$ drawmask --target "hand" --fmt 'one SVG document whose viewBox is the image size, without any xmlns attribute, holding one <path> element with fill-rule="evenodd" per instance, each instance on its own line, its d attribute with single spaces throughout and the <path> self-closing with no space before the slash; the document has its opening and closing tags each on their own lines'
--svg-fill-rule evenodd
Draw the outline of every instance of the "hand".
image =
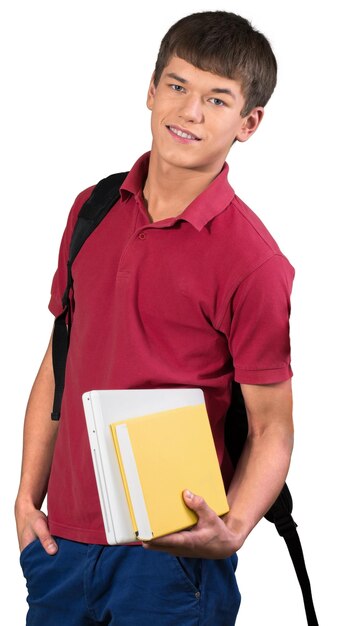
<svg viewBox="0 0 337 626">
<path fill-rule="evenodd" d="M 230 518 L 228 514 L 221 518 L 210 508 L 202 497 L 193 494 L 186 489 L 183 494 L 186 505 L 198 515 L 198 523 L 190 530 L 182 531 L 161 537 L 147 542 L 143 542 L 143 548 L 152 550 L 163 551 L 175 556 L 200 558 L 221 559 L 229 557 L 241 547 L 244 539 L 238 532 L 231 529 L 229 524 Z"/>
<path fill-rule="evenodd" d="M 17 529 L 20 552 L 38 537 L 43 547 L 48 554 L 53 555 L 57 552 L 58 547 L 50 532 L 45 514 L 41 511 L 31 507 L 27 510 L 23 511 L 22 508 L 19 513 L 19 507 L 16 506 Z"/>
</svg>

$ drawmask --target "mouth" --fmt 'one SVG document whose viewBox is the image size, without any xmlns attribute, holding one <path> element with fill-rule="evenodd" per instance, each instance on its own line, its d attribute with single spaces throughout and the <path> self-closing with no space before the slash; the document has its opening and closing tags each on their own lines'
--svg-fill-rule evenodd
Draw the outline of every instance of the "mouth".
<svg viewBox="0 0 337 626">
<path fill-rule="evenodd" d="M 166 127 L 170 133 L 172 135 L 173 135 L 177 138 L 184 141 L 185 142 L 198 141 L 202 141 L 199 137 L 192 133 L 173 125 L 167 125 Z"/>
</svg>

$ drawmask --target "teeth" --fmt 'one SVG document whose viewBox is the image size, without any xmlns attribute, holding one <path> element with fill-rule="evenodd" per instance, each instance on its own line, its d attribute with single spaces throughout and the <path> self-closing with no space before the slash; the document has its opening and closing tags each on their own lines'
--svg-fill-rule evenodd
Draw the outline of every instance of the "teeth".
<svg viewBox="0 0 337 626">
<path fill-rule="evenodd" d="M 194 140 L 197 138 L 194 136 L 189 134 L 172 127 L 169 127 L 172 132 L 177 135 L 183 138 L 185 138 Z"/>
</svg>

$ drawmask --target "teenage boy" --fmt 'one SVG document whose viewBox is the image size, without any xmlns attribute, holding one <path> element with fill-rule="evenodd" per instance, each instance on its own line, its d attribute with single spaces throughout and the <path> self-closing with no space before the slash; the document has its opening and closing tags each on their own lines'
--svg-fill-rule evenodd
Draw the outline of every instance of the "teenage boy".
<svg viewBox="0 0 337 626">
<path fill-rule="evenodd" d="M 60 424 L 49 421 L 54 387 L 50 344 L 30 395 L 25 423 L 22 477 L 16 504 L 17 525 L 23 570 L 27 579 L 29 610 L 26 624 L 71 625 L 161 626 L 192 625 L 233 626 L 241 598 L 235 580 L 236 552 L 281 491 L 289 466 L 293 438 L 289 327 L 290 293 L 294 271 L 260 220 L 234 193 L 227 180 L 226 157 L 234 141 L 245 142 L 256 132 L 276 82 L 276 62 L 268 41 L 242 17 L 224 12 L 205 12 L 185 17 L 171 28 L 162 41 L 146 104 L 151 111 L 152 149 L 135 163 L 121 188 L 120 199 L 83 246 L 73 266 L 73 322 Z M 91 388 L 154 388 L 166 386 L 202 387 L 230 505 L 230 512 L 220 519 L 199 494 L 184 493 L 186 505 L 196 512 L 199 520 L 193 530 L 173 534 L 143 545 L 106 546 L 80 396 Z M 233 380 L 240 382 L 248 414 L 250 432 L 235 474 L 224 445 L 224 426 Z M 71 233 L 79 210 L 93 188 L 81 192 L 74 203 L 61 244 L 58 268 L 53 281 L 50 309 L 55 316 L 62 311 L 61 297 L 66 283 L 66 264 Z M 48 488 L 48 520 L 40 509 Z"/>
</svg>

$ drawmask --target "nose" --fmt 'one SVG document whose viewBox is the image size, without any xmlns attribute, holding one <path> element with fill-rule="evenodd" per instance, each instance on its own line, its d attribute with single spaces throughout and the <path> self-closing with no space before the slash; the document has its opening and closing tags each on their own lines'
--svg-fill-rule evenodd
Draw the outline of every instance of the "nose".
<svg viewBox="0 0 337 626">
<path fill-rule="evenodd" d="M 201 100 L 197 96 L 191 95 L 185 95 L 184 100 L 182 104 L 180 112 L 180 116 L 185 122 L 200 123 L 204 120 L 204 115 Z"/>
</svg>

